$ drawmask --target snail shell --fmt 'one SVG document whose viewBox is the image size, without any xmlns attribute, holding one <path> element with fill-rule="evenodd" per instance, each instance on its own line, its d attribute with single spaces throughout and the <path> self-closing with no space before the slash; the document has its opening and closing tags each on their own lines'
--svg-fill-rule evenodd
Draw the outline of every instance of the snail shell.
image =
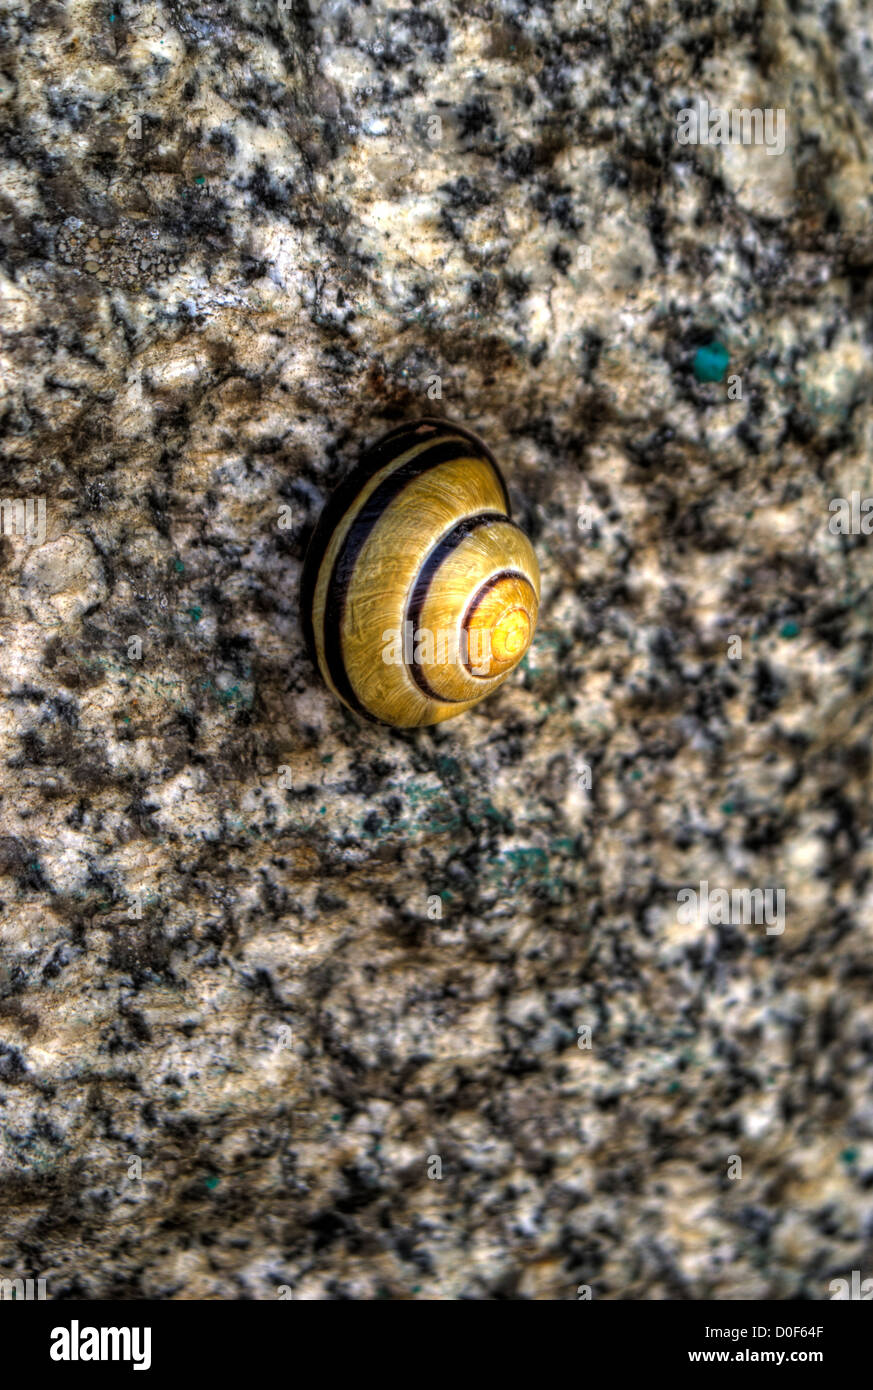
<svg viewBox="0 0 873 1390">
<path fill-rule="evenodd" d="M 327 685 L 355 713 L 401 728 L 433 724 L 462 713 L 499 686 L 524 655 L 535 631 L 540 589 L 538 564 L 529 541 L 511 517 L 507 489 L 494 456 L 473 433 L 445 419 L 426 418 L 395 428 L 376 443 L 329 499 L 307 551 L 301 583 L 302 621 L 309 649 Z"/>
</svg>

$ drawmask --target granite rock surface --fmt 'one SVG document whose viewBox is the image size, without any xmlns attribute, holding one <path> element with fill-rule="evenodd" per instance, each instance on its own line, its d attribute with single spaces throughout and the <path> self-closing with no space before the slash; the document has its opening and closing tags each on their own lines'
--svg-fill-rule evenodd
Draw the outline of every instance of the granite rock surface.
<svg viewBox="0 0 873 1390">
<path fill-rule="evenodd" d="M 383 3 L 281 0 L 5 6 L 0 33 L 0 498 L 0 1212 L 0 1276 L 44 1276 L 55 1299 L 577 1299 L 827 1299 L 831 1278 L 873 1274 L 873 842 L 871 838 L 871 539 L 833 529 L 832 499 L 871 496 L 873 50 L 868 2 Z M 331 698 L 306 660 L 296 604 L 302 555 L 326 495 L 368 442 L 399 421 L 440 412 L 477 429 L 504 464 L 516 516 L 534 541 L 544 578 L 540 626 L 529 659 L 496 696 L 458 721 L 409 734 L 360 723 Z M 709 108 L 784 111 L 786 146 L 679 143 L 678 112 Z M 702 885 L 784 892 L 784 928 L 680 914 L 677 895 Z"/>
</svg>

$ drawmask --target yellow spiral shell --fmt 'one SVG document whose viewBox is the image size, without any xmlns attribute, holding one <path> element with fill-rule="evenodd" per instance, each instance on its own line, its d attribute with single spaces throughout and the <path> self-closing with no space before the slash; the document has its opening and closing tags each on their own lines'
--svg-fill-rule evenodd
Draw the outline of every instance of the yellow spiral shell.
<svg viewBox="0 0 873 1390">
<path fill-rule="evenodd" d="M 301 584 L 301 613 L 309 649 L 327 685 L 355 713 L 402 728 L 436 723 L 464 712 L 500 685 L 525 654 L 536 626 L 540 587 L 538 566 L 530 542 L 511 518 L 507 490 L 494 456 L 474 434 L 448 420 L 427 418 L 395 428 L 373 446 L 328 501 L 306 554 Z"/>
</svg>

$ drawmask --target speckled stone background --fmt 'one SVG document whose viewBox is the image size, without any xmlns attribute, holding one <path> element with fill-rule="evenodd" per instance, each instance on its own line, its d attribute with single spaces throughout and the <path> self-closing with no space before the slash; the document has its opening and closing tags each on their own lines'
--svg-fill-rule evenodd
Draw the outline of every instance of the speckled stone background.
<svg viewBox="0 0 873 1390">
<path fill-rule="evenodd" d="M 871 541 L 828 531 L 830 500 L 871 493 L 873 22 L 870 3 L 524 3 L 86 3 L 4 8 L 0 67 L 2 307 L 2 499 L 46 498 L 45 539 L 2 536 L 0 867 L 0 1276 L 46 1277 L 50 1298 L 324 1299 L 576 1299 L 580 1284 L 605 1299 L 827 1299 L 832 1277 L 873 1273 L 873 882 L 871 878 Z M 302 554 L 324 498 L 365 444 L 397 421 L 437 411 L 480 431 L 504 463 L 517 516 L 535 541 L 543 573 L 541 625 L 529 660 L 495 697 L 456 723 L 407 734 L 360 724 L 328 696 L 306 660 L 295 606 Z M 788 148 L 680 146 L 676 113 L 704 96 L 712 106 L 784 108 Z M 705 879 L 714 887 L 785 887 L 786 930 L 677 922 L 677 891 Z M 695 351 L 717 338 L 743 395 L 695 377 Z"/>
</svg>

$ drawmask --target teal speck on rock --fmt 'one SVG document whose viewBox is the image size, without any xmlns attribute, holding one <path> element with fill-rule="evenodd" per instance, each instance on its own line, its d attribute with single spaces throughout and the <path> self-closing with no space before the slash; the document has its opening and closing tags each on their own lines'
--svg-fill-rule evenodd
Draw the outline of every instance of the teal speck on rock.
<svg viewBox="0 0 873 1390">
<path fill-rule="evenodd" d="M 693 368 L 696 379 L 700 382 L 712 383 L 722 381 L 729 362 L 729 354 L 726 348 L 721 342 L 714 341 L 697 349 L 694 359 Z"/>
</svg>

